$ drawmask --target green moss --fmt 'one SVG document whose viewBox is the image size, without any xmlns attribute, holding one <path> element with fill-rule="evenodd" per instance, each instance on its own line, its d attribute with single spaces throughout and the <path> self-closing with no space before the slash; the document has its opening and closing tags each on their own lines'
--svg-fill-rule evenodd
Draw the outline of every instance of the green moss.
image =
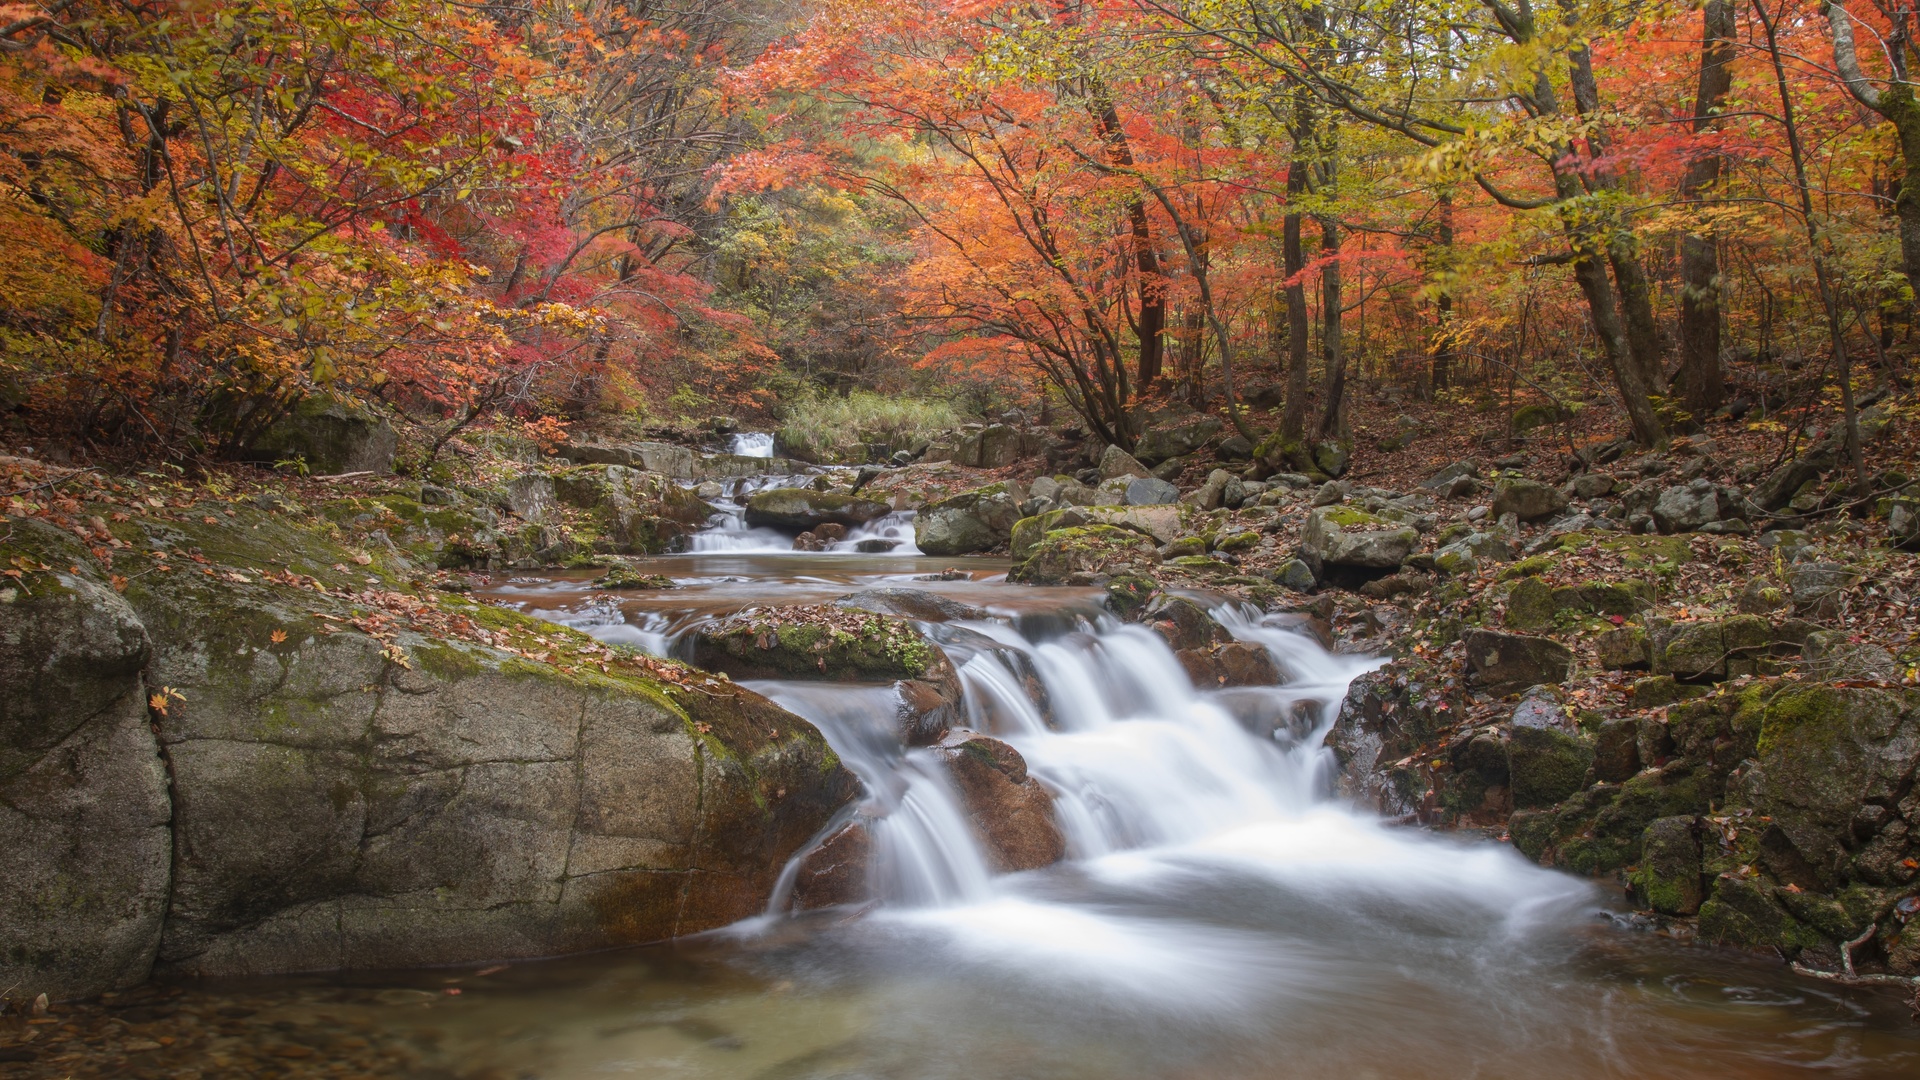
<svg viewBox="0 0 1920 1080">
<path fill-rule="evenodd" d="M 1370 530 L 1389 530 L 1398 528 L 1399 524 L 1390 520 L 1350 506 L 1338 505 L 1321 508 L 1316 511 L 1324 520 L 1343 529 Z"/>
</svg>

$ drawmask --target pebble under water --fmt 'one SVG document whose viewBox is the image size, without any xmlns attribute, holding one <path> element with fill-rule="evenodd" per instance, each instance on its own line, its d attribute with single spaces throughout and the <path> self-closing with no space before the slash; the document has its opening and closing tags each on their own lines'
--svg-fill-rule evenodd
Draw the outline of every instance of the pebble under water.
<svg viewBox="0 0 1920 1080">
<path fill-rule="evenodd" d="M 1650 930 L 1623 910 L 1617 890 L 1533 866 L 1503 844 L 1388 825 L 1336 802 L 1322 739 L 1347 682 L 1372 661 L 1330 654 L 1278 621 L 1227 609 L 1218 616 L 1240 639 L 1267 647 L 1288 680 L 1278 689 L 1196 691 L 1159 637 L 1100 616 L 1092 590 L 1009 587 L 998 562 L 847 553 L 781 554 L 742 546 L 647 561 L 683 587 L 610 599 L 573 575 L 499 580 L 490 595 L 609 640 L 666 653 L 690 624 L 747 606 L 819 602 L 877 584 L 919 587 L 989 610 L 990 618 L 929 627 L 962 670 L 971 725 L 1013 743 L 1054 798 L 1069 858 L 1040 872 L 991 875 L 937 768 L 892 737 L 890 689 L 796 682 L 748 684 L 816 723 L 871 792 L 875 857 L 867 903 L 793 915 L 778 894 L 764 917 L 680 943 L 544 962 L 150 987 L 47 1024 L 39 1061 L 0 1066 L 5 1076 L 371 1075 L 572 1080 L 592 1077 L 1249 1080 L 1316 1077 L 1911 1077 L 1920 1074 L 1920 1026 L 1895 992 L 1840 988 L 1795 977 L 1776 959 L 1691 945 Z M 913 580 L 957 565 L 962 580 Z"/>
</svg>

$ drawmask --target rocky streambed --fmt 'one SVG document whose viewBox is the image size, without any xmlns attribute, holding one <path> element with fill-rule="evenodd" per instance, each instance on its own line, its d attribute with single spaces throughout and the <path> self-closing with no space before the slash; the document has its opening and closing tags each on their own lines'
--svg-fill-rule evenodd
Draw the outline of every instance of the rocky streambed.
<svg viewBox="0 0 1920 1080">
<path fill-rule="evenodd" d="M 1574 662 L 1562 645 L 1469 641 L 1470 681 L 1429 694 L 1417 665 L 1378 669 L 1387 632 L 1236 567 L 1276 547 L 1257 509 L 1238 515 L 1036 485 L 985 485 L 893 521 L 885 554 L 835 537 L 821 551 L 757 550 L 751 542 L 669 556 L 660 526 L 696 510 L 627 464 L 571 466 L 503 487 L 496 510 L 468 495 L 344 495 L 325 509 L 104 487 L 64 516 L 12 521 L 0 661 L 16 694 L 0 713 L 5 976 L 49 995 L 42 1012 L 16 987 L 0 1024 L 0 1059 L 25 1076 L 187 1075 L 704 1076 L 1529 1076 L 1550 1056 L 1564 1076 L 1909 1076 L 1920 1048 L 1900 994 L 1797 977 L 1772 957 L 1698 946 L 1695 932 L 1781 934 L 1789 956 L 1814 962 L 1863 919 L 1896 930 L 1910 708 L 1888 689 L 1793 712 L 1757 663 L 1770 644 L 1724 648 L 1715 679 L 1692 667 L 1687 637 L 1657 628 L 1620 655 L 1689 694 L 1747 678 L 1628 729 L 1585 721 L 1552 693 L 1498 702 Z M 1344 509 L 1326 504 L 1307 573 L 1410 555 L 1421 508 Z M 780 497 L 864 527 L 898 513 L 880 490 Z M 753 501 L 730 480 L 716 494 L 720 532 L 811 532 L 835 520 L 744 523 Z M 571 571 L 504 570 L 545 553 L 603 564 Z M 918 551 L 1012 541 L 1018 560 Z M 1897 961 L 1900 936 L 1885 929 L 1862 964 Z M 677 944 L 542 961 L 673 937 Z M 1844 730 L 1799 723 L 1801 716 L 1846 717 Z M 1633 895 L 1594 884 L 1617 870 Z"/>
</svg>

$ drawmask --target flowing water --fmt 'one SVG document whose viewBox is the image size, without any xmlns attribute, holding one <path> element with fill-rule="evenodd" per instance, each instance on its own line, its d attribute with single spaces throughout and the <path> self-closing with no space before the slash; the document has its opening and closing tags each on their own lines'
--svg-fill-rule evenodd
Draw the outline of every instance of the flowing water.
<svg viewBox="0 0 1920 1080">
<path fill-rule="evenodd" d="M 501 968 L 307 980 L 333 992 L 431 990 L 366 1022 L 425 1041 L 452 1074 L 583 1080 L 587 1077 L 1222 1080 L 1339 1077 L 1912 1077 L 1920 1074 L 1920 1029 L 1894 994 L 1844 990 L 1791 977 L 1777 960 L 1690 946 L 1639 927 L 1610 888 L 1531 866 L 1505 845 L 1390 826 L 1336 802 L 1323 738 L 1348 681 L 1374 661 L 1330 653 L 1278 620 L 1227 607 L 1217 617 L 1236 637 L 1268 649 L 1287 679 L 1279 688 L 1196 691 L 1161 638 L 1103 615 L 1092 589 L 1010 587 L 994 560 L 935 560 L 912 555 L 910 520 L 876 523 L 907 542 L 886 554 L 791 552 L 789 538 L 740 523 L 741 483 L 691 553 L 650 560 L 641 569 L 674 576 L 681 588 L 610 600 L 573 576 L 518 578 L 492 586 L 490 595 L 607 640 L 669 655 L 689 625 L 747 606 L 820 602 L 878 584 L 926 589 L 984 610 L 963 621 L 926 625 L 962 672 L 970 726 L 1006 739 L 1053 795 L 1069 858 L 1043 871 L 991 874 L 952 789 L 930 753 L 900 746 L 890 688 L 789 681 L 749 684 L 815 723 L 867 787 L 874 846 L 868 903 L 794 915 L 782 887 L 760 919 L 673 945 Z"/>
</svg>

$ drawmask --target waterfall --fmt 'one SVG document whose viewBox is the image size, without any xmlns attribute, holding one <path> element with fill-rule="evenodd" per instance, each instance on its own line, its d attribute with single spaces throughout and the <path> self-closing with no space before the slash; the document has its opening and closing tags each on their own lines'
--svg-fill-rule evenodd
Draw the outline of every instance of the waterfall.
<svg viewBox="0 0 1920 1080">
<path fill-rule="evenodd" d="M 773 434 L 754 432 L 740 432 L 731 437 L 729 449 L 732 454 L 747 457 L 770 458 L 774 455 L 775 440 Z"/>
<path fill-rule="evenodd" d="M 1349 680 L 1374 665 L 1374 660 L 1331 655 L 1305 637 L 1239 613 L 1232 624 L 1237 635 L 1266 647 L 1290 678 L 1286 686 L 1233 691 L 1238 707 L 1230 710 L 1220 692 L 1196 690 L 1165 640 L 1150 630 L 1102 616 L 1091 628 L 1036 642 L 1000 621 L 960 624 L 1001 646 L 956 652 L 970 725 L 1012 744 L 1050 795 L 1072 860 L 1088 860 L 1124 851 L 1197 843 L 1252 824 L 1296 819 L 1327 798 L 1324 737 Z M 814 723 L 874 793 L 872 882 L 875 898 L 905 908 L 978 903 L 992 893 L 982 871 L 987 862 L 942 771 L 926 751 L 903 750 L 891 734 L 896 702 L 885 692 L 772 681 L 754 687 Z M 1297 732 L 1289 722 L 1302 702 L 1310 706 L 1311 730 Z M 1027 675 L 1037 679 L 1039 693 L 1028 690 Z"/>
</svg>

